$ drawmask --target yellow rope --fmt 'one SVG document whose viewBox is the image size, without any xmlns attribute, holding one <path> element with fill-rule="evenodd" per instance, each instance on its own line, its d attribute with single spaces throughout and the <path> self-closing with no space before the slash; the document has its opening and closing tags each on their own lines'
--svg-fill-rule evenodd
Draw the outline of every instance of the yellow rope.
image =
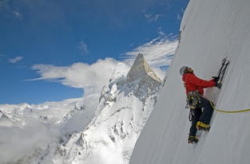
<svg viewBox="0 0 250 164">
<path fill-rule="evenodd" d="M 235 111 L 228 111 L 216 109 L 213 103 L 211 102 L 210 102 L 214 110 L 218 111 L 216 112 L 229 113 L 239 113 L 246 112 L 250 111 L 250 109 L 239 110 Z"/>
</svg>

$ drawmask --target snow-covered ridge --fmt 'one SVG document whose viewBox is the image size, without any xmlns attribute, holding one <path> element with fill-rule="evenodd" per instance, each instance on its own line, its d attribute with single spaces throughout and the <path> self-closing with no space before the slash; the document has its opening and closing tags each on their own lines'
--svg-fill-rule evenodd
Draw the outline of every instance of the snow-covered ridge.
<svg viewBox="0 0 250 164">
<path fill-rule="evenodd" d="M 159 79 L 149 67 L 144 58 L 143 55 L 139 55 L 136 59 L 127 76 L 120 72 L 125 72 L 118 69 L 124 69 L 124 65 L 119 65 L 111 77 L 110 84 L 104 87 L 100 99 L 99 98 L 100 103 L 90 124 L 85 129 L 83 132 L 74 134 L 66 145 L 61 147 L 59 152 L 64 152 L 63 155 L 58 154 L 54 160 L 58 163 L 82 163 L 109 164 L 111 163 L 124 164 L 128 163 L 131 154 L 136 140 L 138 137 L 150 114 L 157 99 L 159 90 L 161 86 L 161 83 Z M 130 79 L 136 74 L 136 78 Z M 152 74 L 148 74 L 149 71 Z"/>
<path fill-rule="evenodd" d="M 61 102 L 48 102 L 36 105 L 25 104 L 13 105 L 6 104 L 0 106 L 0 163 L 6 164 L 10 163 L 31 164 L 70 164 L 74 163 L 99 164 L 108 164 L 112 163 L 121 164 L 127 164 L 131 155 L 134 145 L 153 108 L 158 96 L 158 92 L 161 86 L 161 81 L 150 68 L 142 55 L 138 55 L 135 62 L 131 68 L 122 63 L 118 64 L 111 77 L 108 85 L 104 86 L 100 96 L 98 106 L 98 95 L 90 95 L 83 98 L 65 100 Z M 18 145 L 18 150 L 15 146 Z"/>
<path fill-rule="evenodd" d="M 64 142 L 68 141 L 72 133 L 78 132 L 84 129 L 84 128 L 90 121 L 94 114 L 94 110 L 91 108 L 96 108 L 98 96 L 96 94 L 85 98 L 70 99 L 59 102 L 48 102 L 36 105 L 23 104 L 15 105 L 6 104 L 0 106 L 0 164 L 16 163 L 25 164 L 52 163 L 52 157 L 60 144 L 64 144 Z"/>
<path fill-rule="evenodd" d="M 32 105 L 25 103 L 17 105 L 9 105 L 11 104 L 0 105 L 0 112 L 7 116 L 11 119 L 20 119 L 25 121 L 26 117 L 29 117 L 33 119 L 37 119 L 42 121 L 43 122 L 48 122 L 48 121 L 52 124 L 54 124 L 62 122 L 67 116 L 68 120 L 74 114 L 70 115 L 71 112 L 76 113 L 84 108 L 83 99 L 79 98 L 80 99 L 71 99 L 65 100 L 61 102 L 48 102 L 41 104 L 36 105 Z"/>
<path fill-rule="evenodd" d="M 221 64 L 221 60 L 227 56 L 231 62 L 221 90 L 214 88 L 207 89 L 205 95 L 207 98 L 216 102 L 216 108 L 226 110 L 238 110 L 250 108 L 250 100 L 249 96 L 250 90 L 249 82 L 250 78 L 250 69 L 249 65 L 250 61 L 250 21 L 249 17 L 250 13 L 250 1 L 248 0 L 190 0 L 188 7 L 185 12 L 180 29 L 181 33 L 181 39 L 173 60 L 169 69 L 165 85 L 162 89 L 156 105 L 150 117 L 137 142 L 129 164 L 219 164 L 249 164 L 250 158 L 248 151 L 250 151 L 249 140 L 250 132 L 247 127 L 250 125 L 250 113 L 225 114 L 225 113 L 214 112 L 211 124 L 211 128 L 209 132 L 203 132 L 199 134 L 200 140 L 197 145 L 188 144 L 187 142 L 190 125 L 188 118 L 189 110 L 185 109 L 185 92 L 179 71 L 180 67 L 186 65 L 192 67 L 198 77 L 209 80 L 216 74 Z"/>
</svg>

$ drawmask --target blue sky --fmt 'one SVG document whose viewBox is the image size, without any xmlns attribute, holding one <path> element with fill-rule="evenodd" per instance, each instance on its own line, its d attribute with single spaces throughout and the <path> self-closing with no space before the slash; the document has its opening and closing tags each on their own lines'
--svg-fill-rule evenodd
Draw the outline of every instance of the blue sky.
<svg viewBox="0 0 250 164">
<path fill-rule="evenodd" d="M 11 103 L 9 104 L 25 103 L 41 103 L 47 101 L 58 101 L 69 98 L 79 97 L 83 96 L 83 91 L 94 92 L 98 92 L 105 81 L 111 75 L 103 71 L 110 72 L 117 63 L 128 59 L 140 52 L 144 53 L 146 57 L 153 66 L 163 68 L 169 61 L 165 59 L 173 54 L 173 50 L 177 43 L 176 39 L 178 34 L 182 15 L 187 5 L 188 0 L 127 0 L 125 1 L 115 0 L 18 0 L 0 0 L 0 72 L 1 76 L 0 85 L 0 104 Z M 155 57 L 159 59 L 155 63 Z M 96 73 L 97 70 L 102 73 Z"/>
</svg>

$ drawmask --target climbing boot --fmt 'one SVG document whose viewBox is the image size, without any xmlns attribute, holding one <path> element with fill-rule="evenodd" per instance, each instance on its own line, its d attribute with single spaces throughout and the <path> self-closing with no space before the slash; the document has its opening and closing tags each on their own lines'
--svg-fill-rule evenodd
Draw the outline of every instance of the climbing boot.
<svg viewBox="0 0 250 164">
<path fill-rule="evenodd" d="M 195 136 L 189 136 L 188 138 L 188 142 L 189 144 L 196 143 L 200 140 Z"/>
<path fill-rule="evenodd" d="M 196 125 L 196 129 L 205 131 L 209 131 L 210 129 L 210 125 L 204 123 L 200 121 L 198 121 Z"/>
</svg>

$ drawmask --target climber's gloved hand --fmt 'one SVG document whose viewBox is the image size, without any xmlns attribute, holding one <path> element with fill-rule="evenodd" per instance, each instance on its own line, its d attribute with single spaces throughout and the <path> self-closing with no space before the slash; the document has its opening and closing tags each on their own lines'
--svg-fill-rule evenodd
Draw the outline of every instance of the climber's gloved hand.
<svg viewBox="0 0 250 164">
<path fill-rule="evenodd" d="M 219 77 L 215 76 L 212 77 L 215 83 L 217 83 L 219 81 Z"/>
<path fill-rule="evenodd" d="M 219 77 L 215 76 L 212 77 L 214 82 L 215 82 L 215 86 L 220 89 L 222 86 L 222 85 L 219 81 Z"/>
<path fill-rule="evenodd" d="M 215 82 L 215 86 L 220 89 L 222 86 L 222 84 L 217 82 Z"/>
</svg>

